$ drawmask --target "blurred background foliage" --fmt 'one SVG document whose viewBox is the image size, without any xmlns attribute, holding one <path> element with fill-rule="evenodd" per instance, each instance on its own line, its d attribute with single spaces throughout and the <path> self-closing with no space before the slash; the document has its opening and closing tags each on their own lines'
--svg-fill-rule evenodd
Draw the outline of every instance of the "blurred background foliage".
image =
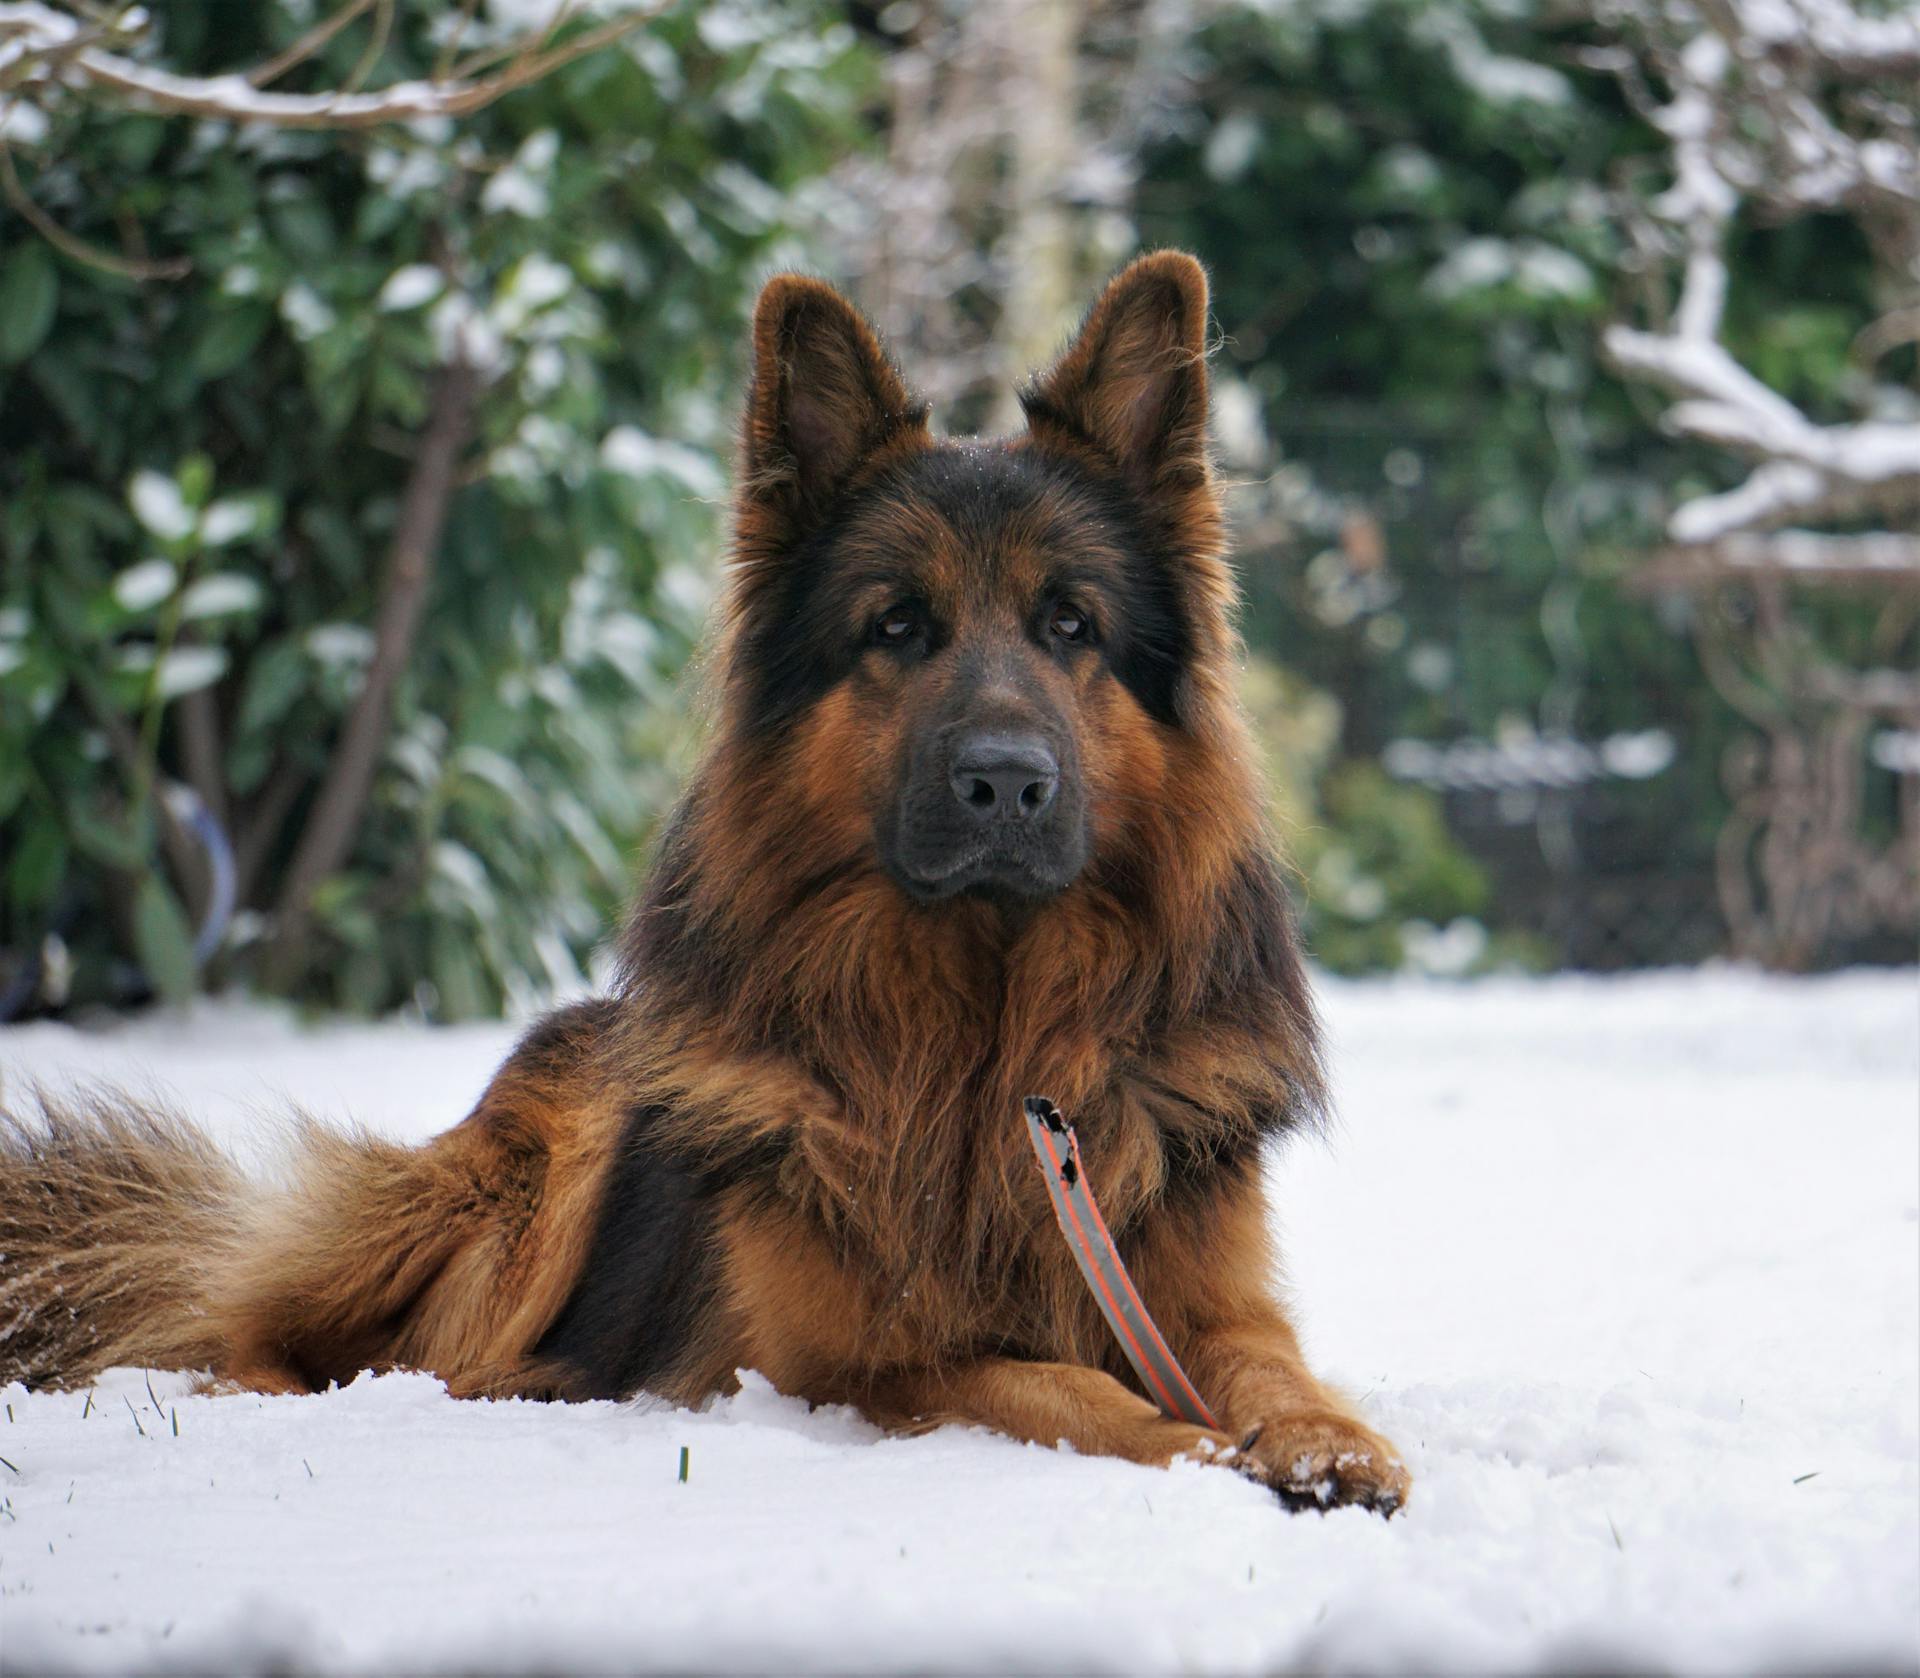
<svg viewBox="0 0 1920 1678">
<path fill-rule="evenodd" d="M 475 116 L 346 135 L 120 113 L 68 101 L 17 155 L 34 199 L 70 233 L 118 250 L 127 236 L 192 266 L 182 278 L 127 280 L 58 252 L 14 215 L 0 220 L 0 860 L 0 945 L 20 959 L 57 935 L 54 989 L 76 1003 L 244 979 L 320 1004 L 377 1012 L 413 1000 L 438 1018 L 491 1013 L 518 994 L 569 984 L 617 911 L 639 845 L 671 794 L 677 686 L 711 587 L 743 317 L 763 273 L 804 253 L 787 239 L 790 201 L 855 139 L 867 66 L 850 30 L 800 7 L 676 8 L 619 49 L 586 56 Z M 383 566 L 440 369 L 460 356 L 484 381 L 464 430 L 428 602 L 396 693 L 390 736 L 347 857 L 317 888 L 300 947 L 269 963 L 271 913 L 373 649 Z M 315 21 L 311 5 L 165 7 L 159 61 L 190 74 L 267 60 Z M 169 843 L 161 781 L 190 785 L 230 838 L 239 907 L 217 950 L 192 954 L 208 886 L 193 843 Z M 379 83 L 427 75 L 461 6 L 402 6 L 379 59 Z M 345 31 L 288 83 L 337 88 L 352 74 L 365 38 Z"/>
<path fill-rule="evenodd" d="M 130 279 L 0 211 L 0 992 L 9 1013 L 246 983 L 323 1006 L 467 1018 L 579 982 L 684 763 L 680 686 L 716 569 L 742 328 L 756 283 L 778 265 L 815 266 L 849 283 L 952 417 L 993 420 L 1009 376 L 1043 355 L 1104 271 L 1140 245 L 1180 244 L 1204 255 L 1216 282 L 1220 448 L 1234 488 L 1247 600 L 1248 700 L 1262 729 L 1316 959 L 1344 972 L 1696 960 L 1727 948 L 1710 876 L 1732 720 L 1688 645 L 1690 602 L 1622 589 L 1677 496 L 1714 481 L 1712 458 L 1659 432 L 1655 404 L 1605 371 L 1596 338 L 1642 278 L 1617 210 L 1659 148 L 1610 75 L 1581 66 L 1596 25 L 1507 0 L 1061 6 L 1078 33 L 1064 42 L 1048 8 L 686 1 L 474 114 L 343 132 L 131 112 L 76 98 L 0 109 L 0 134 L 24 195 L 73 240 L 184 273 Z M 1728 331 L 1746 361 L 1815 412 L 1838 403 L 1875 270 L 1849 225 L 1743 228 Z M 279 84 L 292 91 L 401 83 L 550 20 L 534 0 L 416 0 L 341 32 Z M 434 435 L 452 445 L 425 598 L 341 855 L 312 842 L 384 632 L 407 509 L 432 474 Z M 311 0 L 160 7 L 139 56 L 186 75 L 268 61 L 325 15 Z"/>
<path fill-rule="evenodd" d="M 1242 479 L 1238 519 L 1250 643 L 1338 702 L 1338 724 L 1320 776 L 1293 796 L 1300 822 L 1339 835 L 1371 815 L 1401 848 L 1379 874 L 1383 910 L 1359 945 L 1319 938 L 1336 966 L 1395 964 L 1404 920 L 1445 963 L 1503 961 L 1607 967 L 1700 960 L 1727 947 L 1711 873 L 1727 805 L 1719 770 L 1738 721 L 1700 671 L 1685 600 L 1652 601 L 1626 589 L 1676 499 L 1715 482 L 1710 456 L 1663 435 L 1654 396 L 1623 385 L 1602 363 L 1599 333 L 1647 280 L 1622 224 L 1623 197 L 1666 184 L 1657 142 L 1610 75 L 1582 66 L 1583 48 L 1607 36 L 1578 10 L 1522 4 L 1334 1 L 1220 12 L 1194 38 L 1189 101 L 1142 157 L 1135 200 L 1140 239 L 1205 251 L 1214 277 L 1226 460 Z M 1858 230 L 1836 215 L 1788 228 L 1746 228 L 1735 272 L 1729 345 L 1746 365 L 1817 414 L 1838 409 L 1852 336 L 1873 312 L 1875 273 Z M 1486 742 L 1481 774 L 1447 776 L 1445 822 L 1404 786 L 1398 811 L 1351 790 L 1402 740 Z M 1612 743 L 1592 779 L 1559 781 L 1553 742 Z M 1337 913 L 1338 886 L 1313 880 L 1314 840 L 1301 845 L 1313 927 Z M 1436 948 L 1422 925 L 1448 913 L 1487 921 Z M 1891 829 L 1892 776 L 1882 776 L 1876 816 Z M 1463 893 L 1469 856 L 1496 889 Z M 1864 644 L 1873 618 L 1856 610 L 1844 629 Z M 1824 952 L 1834 961 L 1875 948 L 1870 940 Z M 1885 939 L 1880 953 L 1911 956 L 1911 940 Z"/>
</svg>

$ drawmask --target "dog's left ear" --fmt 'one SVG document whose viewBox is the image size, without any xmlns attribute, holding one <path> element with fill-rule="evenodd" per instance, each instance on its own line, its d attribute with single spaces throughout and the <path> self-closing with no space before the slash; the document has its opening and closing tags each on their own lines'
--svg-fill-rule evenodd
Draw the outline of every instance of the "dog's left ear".
<svg viewBox="0 0 1920 1678">
<path fill-rule="evenodd" d="M 1208 285 L 1201 263 L 1183 251 L 1163 250 L 1138 258 L 1111 280 L 1070 346 L 1052 368 L 1023 391 L 1021 399 L 1033 434 L 1092 446 L 1150 498 L 1157 492 L 1192 490 L 1208 479 L 1207 427 L 1209 394 L 1206 354 Z"/>
</svg>

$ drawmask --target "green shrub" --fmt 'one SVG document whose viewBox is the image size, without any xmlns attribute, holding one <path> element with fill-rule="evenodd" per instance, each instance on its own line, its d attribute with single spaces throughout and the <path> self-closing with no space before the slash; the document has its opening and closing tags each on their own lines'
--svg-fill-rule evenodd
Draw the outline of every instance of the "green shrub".
<svg viewBox="0 0 1920 1678">
<path fill-rule="evenodd" d="M 233 976 L 318 1004 L 372 1011 L 412 1002 L 445 1019 L 491 1012 L 516 993 L 571 981 L 603 933 L 672 782 L 670 748 L 680 725 L 670 686 L 704 614 L 741 324 L 759 277 L 794 252 L 782 207 L 851 142 L 868 74 L 852 34 L 821 8 L 768 0 L 718 11 L 689 3 L 474 117 L 353 134 L 295 132 L 126 114 L 62 98 L 15 155 L 26 192 L 76 238 L 190 262 L 184 279 L 134 283 L 55 251 L 17 217 L 0 221 L 0 942 L 18 966 L 50 949 L 42 1000 L 122 997 L 143 979 L 168 997 Z M 371 657 L 396 524 L 445 368 L 457 351 L 481 371 L 424 611 L 393 700 L 393 719 L 345 864 L 319 884 L 301 937 L 274 948 L 274 909 Z M 265 59 L 300 33 L 310 7 L 266 0 L 254 8 L 166 8 L 157 61 L 181 73 L 216 73 Z M 205 848 L 181 827 L 179 785 L 193 788 L 235 855 L 240 905 L 217 951 L 192 951 L 212 893 Z M 430 72 L 454 4 L 406 6 L 372 78 L 381 85 Z M 363 46 L 345 34 L 287 85 L 342 86 Z"/>
</svg>

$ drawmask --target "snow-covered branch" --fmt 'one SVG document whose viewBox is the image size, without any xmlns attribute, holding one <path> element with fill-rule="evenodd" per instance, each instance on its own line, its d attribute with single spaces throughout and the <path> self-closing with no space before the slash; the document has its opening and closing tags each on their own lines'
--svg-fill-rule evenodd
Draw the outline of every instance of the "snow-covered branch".
<svg viewBox="0 0 1920 1678">
<path fill-rule="evenodd" d="M 1835 0 L 1789 0 L 1783 3 L 1740 7 L 1748 34 L 1758 48 L 1785 61 L 1812 56 L 1851 78 L 1920 76 L 1920 17 L 1909 11 L 1887 16 L 1864 16 Z"/>
<path fill-rule="evenodd" d="M 1752 461 L 1747 479 L 1732 490 L 1693 499 L 1673 513 L 1668 529 L 1677 542 L 1699 544 L 1797 521 L 1838 518 L 1908 520 L 1920 509 L 1920 407 L 1898 386 L 1864 379 L 1857 421 L 1820 424 L 1742 365 L 1722 339 L 1728 238 L 1743 208 L 1774 222 L 1816 212 L 1852 214 L 1887 271 L 1895 319 L 1920 300 L 1920 107 L 1912 72 L 1920 63 L 1920 9 L 1865 17 L 1841 0 L 1625 0 L 1601 6 L 1601 16 L 1635 41 L 1636 53 L 1614 61 L 1630 94 L 1670 147 L 1673 183 L 1646 206 L 1656 248 L 1679 270 L 1678 297 L 1669 321 L 1654 330 L 1618 323 L 1603 340 L 1616 369 L 1678 398 L 1664 418 L 1669 428 Z M 1647 92 L 1652 82 L 1665 84 L 1665 102 Z M 1869 324 L 1861 344 L 1878 342 Z"/>
<path fill-rule="evenodd" d="M 1869 421 L 1846 425 L 1818 425 L 1742 367 L 1718 341 L 1683 331 L 1660 334 L 1615 325 L 1605 334 L 1605 348 L 1620 372 L 1649 381 L 1682 399 L 1666 412 L 1669 428 L 1759 461 L 1744 483 L 1730 491 L 1698 497 L 1676 510 L 1669 522 L 1670 535 L 1681 542 L 1708 542 L 1736 531 L 1768 528 L 1799 518 L 1852 514 L 1920 500 L 1920 421 Z"/>
<path fill-rule="evenodd" d="M 283 61 L 217 77 L 180 76 L 126 55 L 124 49 L 146 31 L 150 20 L 142 9 L 130 9 L 111 24 L 97 24 L 41 0 L 0 0 L 0 117 L 13 102 L 42 98 L 56 89 L 88 95 L 147 111 L 293 128 L 360 129 L 421 118 L 466 116 L 635 30 L 661 8 L 658 4 L 631 9 L 557 43 L 553 34 L 575 8 L 565 0 L 556 0 L 553 18 L 506 49 L 486 55 L 504 66 L 490 72 L 398 83 L 372 92 L 343 89 L 304 94 L 272 93 L 260 85 L 285 70 Z M 341 11 L 348 20 L 369 8 L 351 0 Z"/>
<path fill-rule="evenodd" d="M 1806 580 L 1920 590 L 1920 536 L 1878 532 L 1861 535 L 1843 535 L 1800 529 L 1785 529 L 1770 532 L 1737 534 L 1712 542 L 1669 548 L 1658 553 L 1636 580 L 1639 587 L 1660 589 L 1711 584 L 1732 578 Z"/>
</svg>

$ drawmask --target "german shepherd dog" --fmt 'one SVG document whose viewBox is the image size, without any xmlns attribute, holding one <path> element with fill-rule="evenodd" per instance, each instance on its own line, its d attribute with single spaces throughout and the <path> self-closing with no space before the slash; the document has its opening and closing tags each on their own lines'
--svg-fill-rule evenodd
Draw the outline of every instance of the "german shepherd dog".
<svg viewBox="0 0 1920 1678">
<path fill-rule="evenodd" d="M 709 1399 L 748 1367 L 812 1403 L 847 1403 L 895 1431 L 957 1421 L 1149 1465 L 1200 1457 L 1252 1476 L 1292 1505 L 1400 1508 L 1410 1481 L 1397 1451 L 1311 1374 L 1276 1296 L 1262 1149 L 1323 1110 L 1316 1026 L 1234 681 L 1236 598 L 1208 445 L 1207 281 L 1192 257 L 1160 251 L 1117 275 L 1058 362 L 1024 392 L 1025 432 L 1005 441 L 937 439 L 866 322 L 824 282 L 776 276 L 757 301 L 729 571 L 713 647 L 714 728 L 625 930 L 615 993 L 556 1011 L 529 1030 L 463 1123 L 418 1149 L 300 1124 L 282 1180 L 252 1181 L 182 1123 L 110 1098 L 58 1103 L 0 1124 L 0 1379 L 73 1385 L 114 1364 L 196 1369 L 238 1389 L 307 1393 L 371 1367 L 430 1370 L 457 1396 Z M 1057 1228 L 1020 1110 L 1026 1094 L 1052 1096 L 1076 1122 L 1090 1177 L 1140 1292 L 1222 1425 L 1218 1432 L 1165 1417 L 1136 1385 Z"/>
</svg>

